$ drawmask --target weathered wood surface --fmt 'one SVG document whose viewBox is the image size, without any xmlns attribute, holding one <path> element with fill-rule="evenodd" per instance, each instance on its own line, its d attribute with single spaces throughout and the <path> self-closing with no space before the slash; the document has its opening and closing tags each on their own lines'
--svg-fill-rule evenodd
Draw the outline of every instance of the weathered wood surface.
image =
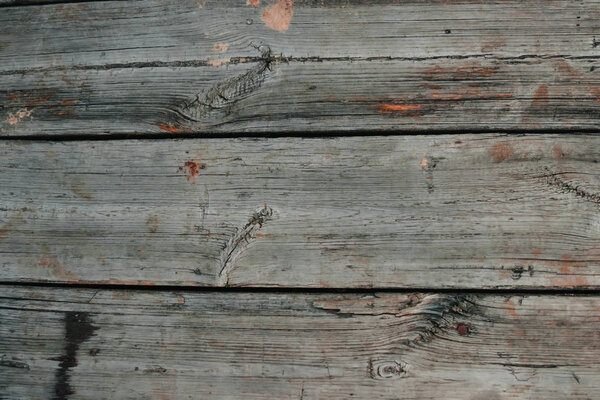
<svg viewBox="0 0 600 400">
<path fill-rule="evenodd" d="M 596 1 L 404 1 L 227 1 L 152 1 L 136 2 L 93 2 L 1 8 L 0 23 L 0 136 L 75 134 L 178 132 L 290 132 L 400 129 L 404 131 L 514 129 L 597 129 L 600 112 L 600 76 L 597 68 L 600 34 L 600 3 Z"/>
<path fill-rule="evenodd" d="M 600 137 L 593 135 L 526 135 L 475 134 L 471 135 L 388 136 L 323 138 L 219 139 L 92 141 L 61 142 L 9 141 L 0 142 L 0 279 L 5 282 L 20 281 L 126 284 L 213 286 L 480 288 L 600 288 L 600 176 L 598 172 Z"/>
<path fill-rule="evenodd" d="M 355 294 L 196 293 L 30 288 L 4 286 L 0 288 L 0 356 L 0 386 L 4 399 L 41 398 L 201 399 L 486 399 L 593 399 L 600 388 L 600 299 L 596 296 L 511 296 L 448 294 L 397 294 L 393 293 Z"/>
</svg>

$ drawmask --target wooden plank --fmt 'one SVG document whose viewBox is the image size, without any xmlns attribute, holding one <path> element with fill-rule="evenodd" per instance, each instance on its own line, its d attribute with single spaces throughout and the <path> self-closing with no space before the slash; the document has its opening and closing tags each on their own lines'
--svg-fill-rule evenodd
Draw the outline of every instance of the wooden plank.
<svg viewBox="0 0 600 400">
<path fill-rule="evenodd" d="M 321 138 L 218 139 L 91 141 L 60 142 L 10 141 L 0 142 L 0 281 L 21 281 L 202 286 L 483 288 L 600 288 L 600 221 L 598 217 L 600 177 L 597 171 L 600 137 L 595 135 L 526 135 L 474 134 L 468 135 L 389 136 Z"/>
<path fill-rule="evenodd" d="M 596 296 L 513 296 L 449 294 L 407 294 L 385 293 L 361 294 L 215 293 L 28 288 L 4 286 L 0 288 L 1 321 L 0 328 L 0 385 L 5 399 L 40 398 L 75 398 L 166 399 L 184 398 L 221 399 L 343 399 L 354 398 L 387 399 L 401 397 L 407 399 L 594 399 L 600 380 L 600 299 Z"/>
<path fill-rule="evenodd" d="M 9 136 L 76 134 L 180 132 L 292 132 L 402 129 L 406 131 L 512 129 L 598 129 L 600 82 L 597 68 L 600 10 L 598 1 L 573 2 L 564 0 L 500 1 L 338 1 L 319 2 L 307 1 L 175 1 L 151 0 L 142 2 L 96 2 L 3 8 L 0 27 L 0 135 Z"/>
</svg>

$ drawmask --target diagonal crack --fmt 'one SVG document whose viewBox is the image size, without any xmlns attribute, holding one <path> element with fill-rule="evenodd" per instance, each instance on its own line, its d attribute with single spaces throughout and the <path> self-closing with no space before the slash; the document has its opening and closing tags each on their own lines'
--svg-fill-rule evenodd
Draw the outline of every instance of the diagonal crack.
<svg viewBox="0 0 600 400">
<path fill-rule="evenodd" d="M 247 247 L 252 239 L 256 238 L 256 232 L 268 221 L 272 219 L 273 215 L 273 209 L 265 205 L 263 208 L 253 214 L 247 223 L 232 236 L 221 253 L 220 262 L 220 268 L 218 276 L 218 286 L 229 286 L 229 274 L 233 269 L 235 260 Z"/>
<path fill-rule="evenodd" d="M 550 186 L 559 189 L 561 192 L 574 194 L 575 196 L 587 201 L 594 203 L 600 207 L 600 194 L 591 192 L 585 189 L 579 185 L 574 184 L 562 178 L 560 173 L 553 173 L 549 168 L 545 167 L 545 174 L 540 177 L 546 178 L 546 183 Z"/>
</svg>

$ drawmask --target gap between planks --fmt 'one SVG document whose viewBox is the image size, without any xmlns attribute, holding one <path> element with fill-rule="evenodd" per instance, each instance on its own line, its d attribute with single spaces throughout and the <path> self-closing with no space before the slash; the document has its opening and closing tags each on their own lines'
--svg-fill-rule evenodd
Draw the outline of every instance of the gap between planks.
<svg viewBox="0 0 600 400">
<path fill-rule="evenodd" d="M 493 288 L 489 289 L 463 288 L 442 288 L 428 287 L 404 288 L 398 287 L 366 288 L 344 287 L 296 287 L 248 286 L 244 287 L 218 286 L 186 286 L 162 285 L 101 284 L 45 282 L 0 281 L 0 287 L 15 287 L 47 289 L 51 288 L 64 289 L 84 289 L 116 291 L 182 292 L 197 293 L 207 292 L 228 293 L 281 293 L 332 294 L 371 294 L 375 292 L 404 294 L 418 292 L 448 294 L 524 295 L 579 296 L 600 296 L 600 289 L 596 288 L 517 288 Z"/>
<path fill-rule="evenodd" d="M 189 139 L 197 140 L 254 138 L 259 139 L 293 138 L 314 139 L 352 137 L 372 137 L 407 136 L 417 137 L 436 136 L 454 136 L 477 134 L 495 134 L 507 137 L 518 137 L 528 135 L 545 135 L 552 134 L 556 135 L 567 134 L 571 136 L 600 136 L 600 129 L 567 129 L 563 128 L 549 129 L 445 129 L 421 131 L 402 130 L 384 131 L 365 130 L 361 131 L 306 131 L 298 132 L 288 131 L 271 133 L 264 131 L 233 132 L 229 133 L 211 132 L 180 132 L 172 133 L 140 132 L 134 133 L 128 132 L 110 133 L 93 136 L 85 134 L 74 135 L 70 134 L 49 136 L 44 134 L 36 135 L 10 136 L 0 136 L 0 142 L 22 141 L 29 142 L 66 142 L 89 141 L 107 141 L 134 140 L 143 141 Z"/>
</svg>

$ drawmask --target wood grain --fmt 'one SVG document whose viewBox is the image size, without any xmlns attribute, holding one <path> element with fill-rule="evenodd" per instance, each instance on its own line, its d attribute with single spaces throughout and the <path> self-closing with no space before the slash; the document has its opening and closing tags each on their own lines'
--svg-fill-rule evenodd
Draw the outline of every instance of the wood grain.
<svg viewBox="0 0 600 400">
<path fill-rule="evenodd" d="M 371 293 L 367 294 L 206 293 L 4 287 L 0 287 L 1 320 L 0 329 L 0 385 L 5 399 L 38 398 L 81 398 L 160 399 L 200 398 L 207 399 L 344 399 L 353 398 L 386 399 L 397 398 L 400 392 L 404 399 L 591 399 L 598 390 L 600 343 L 600 299 L 596 296 L 559 296 Z"/>
<path fill-rule="evenodd" d="M 470 135 L 388 136 L 321 138 L 221 139 L 86 141 L 65 142 L 7 141 L 0 143 L 0 281 L 19 281 L 200 286 L 346 287 L 477 288 L 600 288 L 600 218 L 600 176 L 597 171 L 600 137 L 593 135 L 525 135 L 476 134 Z"/>
<path fill-rule="evenodd" d="M 178 1 L 152 0 L 141 2 L 91 2 L 2 8 L 0 27 L 0 136 L 132 133 L 305 132 L 383 130 L 419 131 L 438 130 L 489 130 L 598 129 L 600 79 L 597 71 L 600 11 L 599 1 L 435 1 L 290 1 Z"/>
</svg>

